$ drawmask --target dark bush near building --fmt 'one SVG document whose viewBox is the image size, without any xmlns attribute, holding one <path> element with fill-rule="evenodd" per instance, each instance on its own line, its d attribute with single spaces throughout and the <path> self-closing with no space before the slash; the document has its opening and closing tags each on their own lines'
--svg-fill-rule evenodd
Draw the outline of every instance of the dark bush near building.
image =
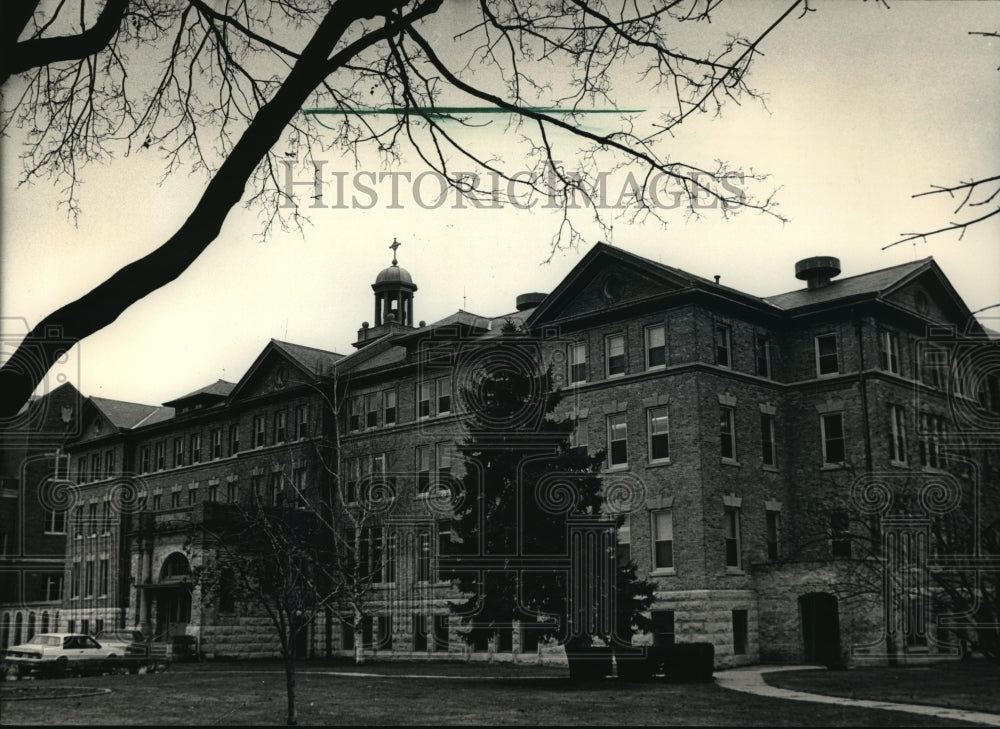
<svg viewBox="0 0 1000 729">
<path fill-rule="evenodd" d="M 680 643 L 656 649 L 657 658 L 661 665 L 666 680 L 674 682 L 709 682 L 713 681 L 714 657 L 714 645 L 710 643 L 694 643 L 684 644 Z"/>
<path fill-rule="evenodd" d="M 582 681 L 602 679 L 612 674 L 612 649 L 605 647 L 589 646 L 591 647 L 577 647 L 571 650 L 567 650 L 567 655 L 570 677 L 571 681 Z"/>
<path fill-rule="evenodd" d="M 635 682 L 647 682 L 653 680 L 659 668 L 659 661 L 657 655 L 650 646 L 633 651 L 622 651 L 616 652 L 615 657 L 618 677 L 624 681 Z"/>
</svg>

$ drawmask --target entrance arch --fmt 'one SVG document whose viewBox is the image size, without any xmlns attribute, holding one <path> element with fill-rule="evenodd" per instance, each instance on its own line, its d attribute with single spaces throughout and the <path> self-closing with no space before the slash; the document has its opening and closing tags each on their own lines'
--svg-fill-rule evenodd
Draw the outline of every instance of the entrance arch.
<svg viewBox="0 0 1000 729">
<path fill-rule="evenodd" d="M 158 582 L 155 586 L 154 594 L 156 615 L 154 633 L 157 638 L 165 640 L 176 636 L 185 635 L 188 624 L 191 620 L 192 600 L 190 577 L 191 571 L 189 561 L 183 553 L 173 552 L 165 559 L 161 568 Z"/>
<path fill-rule="evenodd" d="M 838 665 L 842 662 L 840 652 L 840 635 L 838 602 L 836 597 L 829 593 L 818 592 L 799 596 L 799 604 L 804 653 L 806 660 L 830 666 Z"/>
</svg>

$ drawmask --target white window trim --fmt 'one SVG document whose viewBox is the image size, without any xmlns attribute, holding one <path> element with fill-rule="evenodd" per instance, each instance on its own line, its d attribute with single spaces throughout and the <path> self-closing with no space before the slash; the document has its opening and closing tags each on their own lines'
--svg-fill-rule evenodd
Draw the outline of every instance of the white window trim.
<svg viewBox="0 0 1000 729">
<path fill-rule="evenodd" d="M 608 379 L 623 377 L 628 371 L 627 358 L 627 346 L 625 334 L 621 332 L 605 335 L 604 340 L 605 377 Z M 622 354 L 624 367 L 622 373 L 611 374 L 610 370 L 611 350 L 609 344 L 610 340 L 617 337 L 621 339 L 622 343 Z"/>
<path fill-rule="evenodd" d="M 648 325 L 644 327 L 644 360 L 645 370 L 650 371 L 658 371 L 666 368 L 667 347 L 666 340 L 666 325 L 661 322 Z M 649 355 L 651 347 L 650 342 L 650 331 L 660 328 L 663 332 L 663 338 L 664 364 L 651 365 L 649 361 Z"/>
<path fill-rule="evenodd" d="M 843 411 L 833 411 L 820 414 L 822 465 L 823 469 L 837 469 L 845 467 L 847 451 L 846 444 L 847 442 Z M 835 462 L 829 460 L 827 454 L 826 419 L 835 415 L 839 416 L 841 421 L 841 426 L 844 454 L 844 460 Z"/>
<path fill-rule="evenodd" d="M 907 466 L 906 439 L 905 424 L 906 420 L 905 411 L 901 405 L 890 404 L 890 463 L 897 466 Z M 900 441 L 902 441 L 902 448 L 900 448 Z M 899 458 L 900 454 L 904 457 Z"/>
<path fill-rule="evenodd" d="M 673 507 L 672 501 L 670 506 L 661 506 L 660 508 L 650 509 L 649 513 L 650 521 L 650 541 L 649 541 L 651 552 L 650 557 L 651 575 L 675 575 L 677 562 L 675 544 L 676 546 L 676 536 L 674 532 Z M 665 512 L 670 514 L 671 534 L 671 547 L 672 567 L 656 567 L 656 514 Z"/>
<path fill-rule="evenodd" d="M 617 412 L 606 415 L 607 449 L 607 471 L 627 470 L 629 468 L 628 451 L 628 421 L 626 412 Z M 620 416 L 624 418 L 625 426 L 625 438 L 623 439 L 625 444 L 625 461 L 622 463 L 612 464 L 611 460 L 612 456 L 612 439 L 613 429 L 612 424 L 613 420 Z"/>
<path fill-rule="evenodd" d="M 662 465 L 671 463 L 670 452 L 670 418 L 669 407 L 665 405 L 660 405 L 646 408 L 647 434 L 647 460 L 649 464 Z M 667 428 L 666 433 L 668 445 L 668 455 L 664 458 L 653 458 L 653 412 L 661 409 L 667 411 Z"/>
</svg>

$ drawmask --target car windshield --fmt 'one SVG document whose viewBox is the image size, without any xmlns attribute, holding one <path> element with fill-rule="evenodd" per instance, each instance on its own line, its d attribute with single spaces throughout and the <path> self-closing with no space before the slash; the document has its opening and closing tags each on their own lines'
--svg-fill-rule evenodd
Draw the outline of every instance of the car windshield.
<svg viewBox="0 0 1000 729">
<path fill-rule="evenodd" d="M 28 644 L 33 645 L 58 646 L 60 645 L 60 640 L 58 636 L 40 635 L 35 635 L 32 639 L 28 641 Z"/>
</svg>

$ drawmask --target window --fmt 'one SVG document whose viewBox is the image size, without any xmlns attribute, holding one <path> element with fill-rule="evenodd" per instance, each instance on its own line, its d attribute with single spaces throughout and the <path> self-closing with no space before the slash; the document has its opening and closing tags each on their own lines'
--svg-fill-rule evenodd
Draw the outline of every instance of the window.
<svg viewBox="0 0 1000 729">
<path fill-rule="evenodd" d="M 665 366 L 666 361 L 665 352 L 665 326 L 661 324 L 650 326 L 645 329 L 646 369 Z"/>
<path fill-rule="evenodd" d="M 624 335 L 620 334 L 605 336 L 606 375 L 610 377 L 622 375 L 626 372 L 625 359 L 625 346 Z"/>
<path fill-rule="evenodd" d="M 101 510 L 100 531 L 102 534 L 106 534 L 110 533 L 111 523 L 111 501 L 107 499 L 102 502 Z"/>
<path fill-rule="evenodd" d="M 209 483 L 207 497 L 207 501 L 211 503 L 218 503 L 219 499 L 219 487 L 217 483 Z"/>
<path fill-rule="evenodd" d="M 848 512 L 841 510 L 836 510 L 830 514 L 831 524 L 831 554 L 833 557 L 850 558 L 852 551 Z"/>
<path fill-rule="evenodd" d="M 176 489 L 171 492 L 171 508 L 179 508 L 181 505 L 181 496 L 180 489 Z"/>
<path fill-rule="evenodd" d="M 388 581 L 386 571 L 387 561 L 385 547 L 386 529 L 381 526 L 366 526 L 361 529 L 359 544 L 359 564 L 363 571 L 362 578 L 369 578 L 376 583 L 384 583 Z M 394 565 L 388 570 L 394 573 Z M 394 556 L 390 549 L 390 556 Z"/>
<path fill-rule="evenodd" d="M 451 471 L 455 455 L 455 446 L 453 442 L 448 441 L 436 444 L 437 470 L 438 488 L 448 488 L 450 484 Z"/>
<path fill-rule="evenodd" d="M 56 576 L 46 576 L 44 600 L 50 602 L 60 600 L 62 595 L 63 575 Z M 44 625 L 44 619 L 42 633 L 47 631 Z"/>
<path fill-rule="evenodd" d="M 815 338 L 815 350 L 817 373 L 821 376 L 835 374 L 839 372 L 837 337 L 837 333 L 829 333 L 820 335 Z"/>
<path fill-rule="evenodd" d="M 829 413 L 821 416 L 821 427 L 823 458 L 823 465 L 842 465 L 845 461 L 845 442 L 842 413 Z"/>
<path fill-rule="evenodd" d="M 725 540 L 726 568 L 740 569 L 742 564 L 741 557 L 740 510 L 736 507 L 725 507 L 724 519 L 725 521 Z"/>
<path fill-rule="evenodd" d="M 263 480 L 264 478 L 262 474 L 255 474 L 251 476 L 250 483 L 250 498 L 257 503 L 262 503 L 264 499 L 263 488 Z"/>
<path fill-rule="evenodd" d="M 906 465 L 905 424 L 905 412 L 903 408 L 895 405 L 890 405 L 890 424 L 891 430 L 889 447 L 890 457 L 890 461 L 895 464 Z"/>
<path fill-rule="evenodd" d="M 630 518 L 627 514 L 622 520 L 616 531 L 616 563 L 619 568 L 626 566 L 631 562 L 631 541 Z"/>
<path fill-rule="evenodd" d="M 648 433 L 649 461 L 668 461 L 670 456 L 669 445 L 669 415 L 667 406 L 663 406 L 647 409 L 647 415 L 648 420 L 647 427 Z"/>
<path fill-rule="evenodd" d="M 651 512 L 653 536 L 653 563 L 654 569 L 674 569 L 673 550 L 673 529 L 672 510 L 666 509 Z"/>
<path fill-rule="evenodd" d="M 269 484 L 268 503 L 269 506 L 278 506 L 282 504 L 284 499 L 284 480 L 282 472 L 272 472 Z"/>
<path fill-rule="evenodd" d="M 429 381 L 419 383 L 418 388 L 418 407 L 417 414 L 418 418 L 426 418 L 430 416 L 430 409 L 433 387 L 433 383 Z"/>
<path fill-rule="evenodd" d="M 231 424 L 229 428 L 229 452 L 230 456 L 234 456 L 238 454 L 240 449 L 240 433 L 239 424 Z"/>
<path fill-rule="evenodd" d="M 921 437 L 919 441 L 919 458 L 921 466 L 928 466 L 934 468 L 944 467 L 944 458 L 941 452 L 940 439 L 948 430 L 948 422 L 944 417 L 928 413 L 921 413 L 920 418 L 920 429 Z"/>
<path fill-rule="evenodd" d="M 735 461 L 736 455 L 735 411 L 733 407 L 727 406 L 720 406 L 720 435 L 721 457 L 726 460 Z"/>
<path fill-rule="evenodd" d="M 141 445 L 139 451 L 139 472 L 144 474 L 149 472 L 150 468 L 150 449 L 148 445 Z"/>
<path fill-rule="evenodd" d="M 415 447 L 416 457 L 417 487 L 418 494 L 422 494 L 427 492 L 429 487 L 432 467 L 432 451 L 431 446 L 425 445 Z"/>
<path fill-rule="evenodd" d="M 397 420 L 397 398 L 395 389 L 390 389 L 383 392 L 383 400 L 384 414 L 383 421 L 385 426 L 394 425 Z"/>
<path fill-rule="evenodd" d="M 115 461 L 115 453 L 113 450 L 105 451 L 104 460 L 104 478 L 110 478 L 114 475 Z"/>
<path fill-rule="evenodd" d="M 419 614 L 415 614 L 411 616 L 412 622 L 413 646 L 413 651 L 426 651 L 428 646 L 426 622 L 426 616 Z"/>
<path fill-rule="evenodd" d="M 173 456 L 173 460 L 172 464 L 174 468 L 184 466 L 184 441 L 183 437 L 177 437 L 174 439 Z"/>
<path fill-rule="evenodd" d="M 211 443 L 212 453 L 211 455 L 212 459 L 219 459 L 223 457 L 223 445 L 222 430 L 218 428 L 211 430 Z"/>
<path fill-rule="evenodd" d="M 97 502 L 91 502 L 88 506 L 88 533 L 92 536 L 96 536 L 99 530 L 99 526 L 97 512 Z"/>
<path fill-rule="evenodd" d="M 416 561 L 416 578 L 418 582 L 429 582 L 431 578 L 431 538 L 429 533 L 423 531 L 418 534 Z"/>
<path fill-rule="evenodd" d="M 293 470 L 292 484 L 295 490 L 294 499 L 296 508 L 305 508 L 307 504 L 307 500 L 306 496 L 307 490 L 307 469 L 303 468 L 297 468 Z"/>
<path fill-rule="evenodd" d="M 81 566 L 80 562 L 73 562 L 71 569 L 71 598 L 77 598 L 80 596 L 81 584 Z M 72 632 L 72 628 L 68 629 Z"/>
<path fill-rule="evenodd" d="M 227 503 L 234 504 L 238 502 L 238 483 L 235 481 L 229 481 L 226 486 L 226 499 Z"/>
<path fill-rule="evenodd" d="M 729 325 L 722 323 L 716 323 L 714 329 L 715 363 L 720 366 L 728 367 L 732 367 L 731 348 L 731 330 Z"/>
<path fill-rule="evenodd" d="M 160 511 L 162 508 L 162 495 L 159 493 L 154 493 L 152 501 L 152 511 Z"/>
<path fill-rule="evenodd" d="M 219 580 L 219 612 L 235 612 L 236 606 L 236 591 L 237 585 L 234 570 L 226 566 L 221 572 Z"/>
<path fill-rule="evenodd" d="M 87 461 L 86 457 L 79 457 L 77 464 L 77 480 L 79 484 L 88 481 L 87 466 Z"/>
<path fill-rule="evenodd" d="M 365 428 L 376 428 L 378 425 L 378 417 L 380 406 L 378 401 L 379 393 L 367 393 L 364 398 L 365 406 Z"/>
<path fill-rule="evenodd" d="M 297 405 L 296 412 L 296 439 L 303 439 L 309 436 L 309 404 Z"/>
<path fill-rule="evenodd" d="M 569 383 L 574 383 L 585 382 L 587 379 L 587 342 L 574 342 L 569 345 L 568 349 Z"/>
<path fill-rule="evenodd" d="M 675 641 L 674 611 L 670 610 L 663 610 L 657 611 L 655 610 L 651 612 L 651 617 L 653 637 L 653 646 L 658 647 L 673 645 Z"/>
<path fill-rule="evenodd" d="M 50 534 L 66 534 L 66 510 L 46 509 L 45 514 L 45 533 Z"/>
<path fill-rule="evenodd" d="M 898 333 L 889 331 L 882 331 L 879 333 L 880 365 L 881 369 L 900 375 L 899 338 Z"/>
<path fill-rule="evenodd" d="M 254 447 L 259 448 L 265 446 L 265 417 L 262 413 L 254 416 L 253 420 L 254 432 Z"/>
<path fill-rule="evenodd" d="M 101 478 L 100 470 L 101 460 L 100 454 L 95 453 L 91 455 L 90 480 L 97 480 Z"/>
<path fill-rule="evenodd" d="M 190 436 L 190 453 L 191 463 L 194 464 L 201 462 L 201 433 L 195 433 Z"/>
<path fill-rule="evenodd" d="M 106 557 L 99 560 L 98 580 L 99 580 L 98 594 L 105 597 L 109 592 L 109 561 Z"/>
<path fill-rule="evenodd" d="M 760 413 L 761 439 L 761 446 L 762 464 L 765 466 L 776 467 L 775 415 L 764 413 Z"/>
<path fill-rule="evenodd" d="M 589 428 L 587 418 L 577 418 L 574 422 L 574 428 L 570 436 L 570 444 L 573 449 L 582 449 L 585 454 L 589 446 Z"/>
<path fill-rule="evenodd" d="M 385 650 L 392 650 L 393 639 L 392 628 L 392 615 L 378 615 L 378 622 L 379 648 Z"/>
<path fill-rule="evenodd" d="M 745 655 L 747 652 L 748 634 L 748 611 L 744 609 L 733 609 L 732 614 L 733 644 L 734 655 Z"/>
<path fill-rule="evenodd" d="M 360 397 L 350 398 L 348 405 L 349 411 L 349 420 L 348 427 L 351 432 L 355 432 L 361 430 L 361 415 L 362 401 Z"/>
<path fill-rule="evenodd" d="M 92 597 L 94 594 L 95 580 L 95 565 L 93 560 L 86 560 L 85 565 L 84 592 L 84 597 Z"/>
<path fill-rule="evenodd" d="M 286 439 L 287 429 L 287 413 L 283 410 L 275 411 L 274 424 L 274 443 L 284 443 Z"/>
<path fill-rule="evenodd" d="M 940 346 L 935 344 L 928 344 L 922 351 L 919 363 L 920 371 L 920 378 L 923 383 L 934 388 L 943 389 L 946 383 L 946 376 L 949 370 L 949 361 L 948 352 Z"/>
<path fill-rule="evenodd" d="M 772 379 L 771 347 L 771 341 L 770 337 L 764 334 L 758 333 L 755 338 L 756 358 L 756 375 L 770 379 Z"/>
<path fill-rule="evenodd" d="M 779 558 L 780 554 L 780 511 L 768 510 L 765 512 L 766 522 L 766 534 L 767 554 L 768 560 L 775 560 Z"/>
<path fill-rule="evenodd" d="M 355 647 L 355 634 L 354 625 L 344 621 L 341 625 L 341 649 L 352 651 Z"/>
<path fill-rule="evenodd" d="M 452 412 L 451 411 L 452 381 L 450 376 L 438 378 L 436 382 L 437 396 L 437 414 L 440 415 Z"/>
<path fill-rule="evenodd" d="M 608 416 L 608 441 L 609 445 L 608 460 L 609 467 L 627 466 L 628 461 L 627 452 L 627 422 L 626 413 L 616 413 Z"/>
</svg>

